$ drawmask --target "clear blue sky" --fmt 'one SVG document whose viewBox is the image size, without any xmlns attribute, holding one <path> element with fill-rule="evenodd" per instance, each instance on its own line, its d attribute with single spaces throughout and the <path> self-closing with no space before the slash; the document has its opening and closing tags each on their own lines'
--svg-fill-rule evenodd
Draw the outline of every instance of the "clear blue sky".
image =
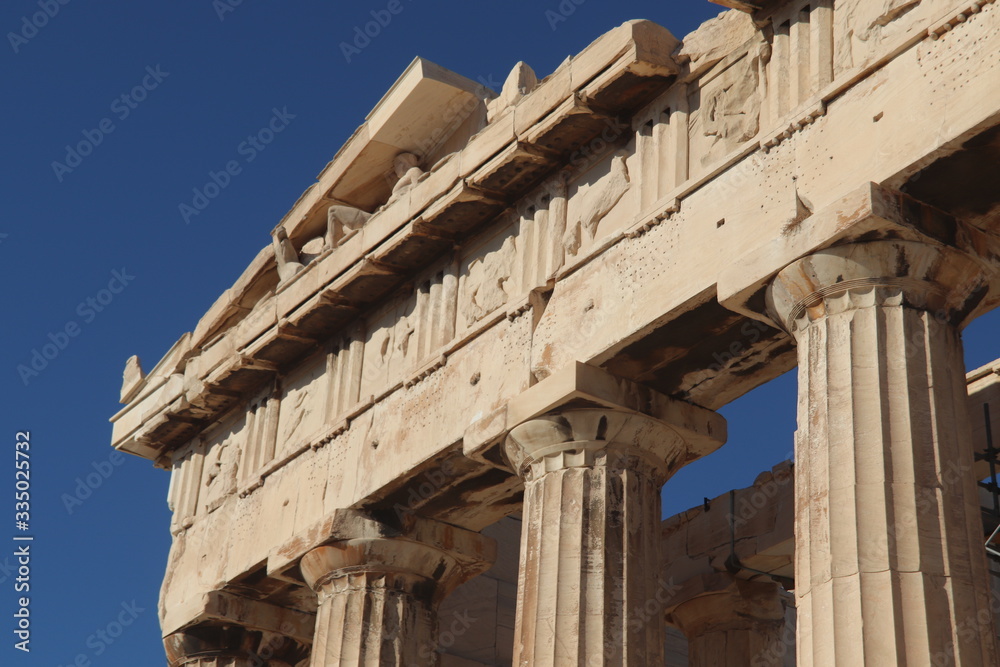
<svg viewBox="0 0 1000 667">
<path fill-rule="evenodd" d="M 0 471 L 0 561 L 0 664 L 53 667 L 72 664 L 79 654 L 99 667 L 143 667 L 163 664 L 155 606 L 170 542 L 166 501 L 168 475 L 140 458 L 111 463 L 109 417 L 115 412 L 125 358 L 139 353 L 148 369 L 187 330 L 269 240 L 268 233 L 416 54 L 469 77 L 501 81 L 517 60 L 527 61 L 542 77 L 606 30 L 632 18 L 650 18 L 682 36 L 720 10 L 706 1 L 564 0 L 565 19 L 553 25 L 558 0 L 453 2 L 401 0 L 402 11 L 349 64 L 340 46 L 389 1 L 283 3 L 271 0 L 159 2 L 59 0 L 6 0 L 0 8 L 3 128 L 0 144 L 3 166 L 0 260 L 6 281 L 2 354 L 3 423 L 0 440 L 7 443 Z M 665 496 L 669 514 L 751 481 L 791 451 L 795 380 L 789 375 L 726 409 L 732 441 L 723 452 L 681 472 Z M 30 430 L 32 447 L 32 653 L 13 650 L 13 533 L 14 440 L 18 430 Z M 230 160 L 244 160 L 242 172 L 187 225 L 178 208 Z M 280 135 L 247 163 L 238 145 L 269 122 L 275 108 L 294 116 Z M 1000 354 L 984 320 L 969 331 L 969 366 L 982 364 Z M 39 375 L 22 377 L 16 369 L 50 341 L 50 334 L 66 345 Z M 103 469 L 108 477 L 69 513 L 64 497 L 77 493 L 78 480 Z M 101 638 L 133 602 L 135 618 L 118 637 Z M 66 145 L 98 144 L 80 157 L 67 156 Z M 34 18 L 41 28 L 25 27 L 42 5 L 55 16 Z"/>
</svg>

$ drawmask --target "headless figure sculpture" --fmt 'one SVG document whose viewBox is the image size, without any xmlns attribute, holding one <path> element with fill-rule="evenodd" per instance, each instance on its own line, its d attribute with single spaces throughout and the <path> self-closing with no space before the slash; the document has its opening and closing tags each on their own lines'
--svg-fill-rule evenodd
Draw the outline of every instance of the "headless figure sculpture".
<svg viewBox="0 0 1000 667">
<path fill-rule="evenodd" d="M 272 243 L 274 250 L 279 278 L 279 283 L 284 282 L 292 277 L 305 267 L 299 261 L 298 254 L 283 228 L 279 228 L 274 235 Z"/>
<path fill-rule="evenodd" d="M 360 230 L 372 215 L 360 209 L 344 205 L 331 205 L 328 210 L 327 231 L 327 247 L 335 248 L 341 245 L 348 239 Z"/>
<path fill-rule="evenodd" d="M 329 248 L 337 248 L 359 231 L 370 218 L 372 214 L 357 208 L 345 205 L 333 205 L 328 208 L 325 245 Z M 287 281 L 304 268 L 297 251 L 282 227 L 274 233 L 273 245 L 280 283 Z M 419 159 L 412 153 L 404 152 L 395 157 L 393 165 L 398 179 L 387 204 L 395 200 L 408 188 L 415 184 L 424 175 L 424 171 L 417 166 Z"/>
<path fill-rule="evenodd" d="M 372 214 L 357 208 L 345 205 L 332 205 L 328 210 L 327 233 L 327 243 L 329 247 L 335 248 L 341 245 L 360 230 L 370 218 Z M 396 156 L 393 163 L 394 171 L 398 178 L 386 206 L 396 200 L 405 190 L 413 185 L 424 175 L 424 171 L 417 166 L 419 159 L 412 153 L 404 152 Z"/>
</svg>

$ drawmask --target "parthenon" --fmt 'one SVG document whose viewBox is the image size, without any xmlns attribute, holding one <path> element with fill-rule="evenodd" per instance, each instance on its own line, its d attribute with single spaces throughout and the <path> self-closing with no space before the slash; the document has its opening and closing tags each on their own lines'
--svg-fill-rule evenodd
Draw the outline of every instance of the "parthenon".
<svg viewBox="0 0 1000 667">
<path fill-rule="evenodd" d="M 994 0 L 713 0 L 727 9 L 681 40 L 649 20 L 632 20 L 607 32 L 544 78 L 517 62 L 499 92 L 417 56 L 284 217 L 242 275 L 151 369 L 127 360 L 112 445 L 169 471 L 172 545 L 158 609 L 169 667 L 486 666 L 998 666 L 999 567 L 991 558 L 1000 517 L 997 481 L 1000 423 L 1000 362 L 967 370 L 960 330 L 1000 303 L 1000 9 Z M 798 395 L 794 461 L 761 461 L 757 481 L 674 517 L 661 517 L 660 495 L 680 468 L 719 449 L 724 461 L 728 425 L 717 410 L 797 366 Z"/>
</svg>

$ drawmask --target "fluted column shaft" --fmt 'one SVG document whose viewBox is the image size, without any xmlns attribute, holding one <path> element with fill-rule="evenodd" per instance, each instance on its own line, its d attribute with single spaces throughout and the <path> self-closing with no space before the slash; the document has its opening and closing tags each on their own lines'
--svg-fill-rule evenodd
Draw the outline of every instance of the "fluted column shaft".
<svg viewBox="0 0 1000 667">
<path fill-rule="evenodd" d="M 938 665 L 991 666 L 998 665 L 988 593 L 989 589 L 971 450 L 962 349 L 958 326 L 984 292 L 981 267 L 958 252 L 905 242 L 877 242 L 832 248 L 796 262 L 781 273 L 768 293 L 772 315 L 796 337 L 799 355 L 798 431 L 796 438 L 796 578 L 798 665 Z"/>
<path fill-rule="evenodd" d="M 360 666 L 383 667 L 433 666 L 439 664 L 437 611 L 440 603 L 456 586 L 488 568 L 495 559 L 495 542 L 476 533 L 420 519 L 413 534 L 396 534 L 373 521 L 363 520 L 358 523 L 359 538 L 341 540 L 312 550 L 303 556 L 300 566 L 307 582 L 318 594 L 318 608 L 310 667 Z"/>
<path fill-rule="evenodd" d="M 682 603 L 671 611 L 670 616 L 688 639 L 688 666 L 693 667 L 726 667 L 730 666 L 779 667 L 783 664 L 783 658 L 789 647 L 784 646 L 785 604 L 778 585 L 772 582 L 754 582 L 734 579 L 721 574 L 720 578 L 729 579 L 726 588 L 706 592 Z"/>
<path fill-rule="evenodd" d="M 312 651 L 313 667 L 340 665 L 399 665 L 434 664 L 436 627 L 435 618 L 427 600 L 416 598 L 408 582 L 391 573 L 363 571 L 332 578 L 320 587 L 316 632 Z"/>
<path fill-rule="evenodd" d="M 517 664 L 530 665 L 624 664 L 657 664 L 662 661 L 662 630 L 658 622 L 633 621 L 633 612 L 641 612 L 645 597 L 655 590 L 659 549 L 655 539 L 659 520 L 659 486 L 648 474 L 599 460 L 591 467 L 572 467 L 551 471 L 525 484 L 522 551 L 518 601 Z"/>
<path fill-rule="evenodd" d="M 663 664 L 663 607 L 669 595 L 659 575 L 660 489 L 665 480 L 685 462 L 684 440 L 662 422 L 639 415 L 603 410 L 574 410 L 529 421 L 513 429 L 507 441 L 507 455 L 525 481 L 521 554 L 515 630 L 514 664 L 523 667 L 615 666 L 642 666 Z"/>
</svg>

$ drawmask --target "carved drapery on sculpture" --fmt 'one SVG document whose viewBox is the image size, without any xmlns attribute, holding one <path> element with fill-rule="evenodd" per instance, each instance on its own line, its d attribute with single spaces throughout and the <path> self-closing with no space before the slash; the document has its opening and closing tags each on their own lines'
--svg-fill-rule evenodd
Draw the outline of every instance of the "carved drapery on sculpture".
<svg viewBox="0 0 1000 667">
<path fill-rule="evenodd" d="M 420 161 L 419 157 L 410 152 L 403 152 L 396 156 L 393 163 L 394 174 L 397 179 L 393 187 L 391 196 L 386 205 L 390 204 L 401 196 L 407 189 L 411 188 L 425 176 L 425 171 L 418 166 Z"/>
<path fill-rule="evenodd" d="M 285 282 L 293 277 L 304 268 L 303 264 L 299 261 L 298 253 L 284 229 L 280 227 L 274 231 L 273 242 L 273 246 L 275 259 L 280 282 Z"/>
</svg>

